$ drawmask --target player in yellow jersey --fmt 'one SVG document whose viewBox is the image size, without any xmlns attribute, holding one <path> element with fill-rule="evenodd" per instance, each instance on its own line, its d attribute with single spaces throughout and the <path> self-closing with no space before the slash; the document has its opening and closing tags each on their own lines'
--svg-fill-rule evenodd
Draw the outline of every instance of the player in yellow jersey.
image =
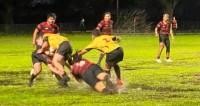
<svg viewBox="0 0 200 106">
<path fill-rule="evenodd" d="M 55 52 L 55 53 L 52 60 L 53 65 L 61 74 L 62 72 L 62 76 L 64 83 L 68 81 L 69 81 L 69 77 L 67 75 L 64 70 L 65 61 L 68 60 L 72 53 L 72 47 L 69 41 L 66 37 L 60 36 L 59 36 L 56 34 L 44 34 L 43 36 L 43 40 L 40 41 L 43 41 L 39 44 L 43 47 L 40 49 L 38 49 L 37 53 L 42 53 L 46 51 L 50 48 L 56 51 Z"/>
<path fill-rule="evenodd" d="M 119 67 L 118 63 L 123 60 L 124 53 L 122 47 L 119 46 L 116 40 L 116 36 L 104 35 L 100 35 L 102 36 L 93 36 L 93 41 L 84 49 L 79 52 L 78 55 L 82 55 L 86 53 L 87 52 L 88 52 L 93 49 L 96 49 L 100 51 L 105 54 L 106 54 L 106 64 L 105 68 L 106 66 L 105 72 L 108 72 L 106 73 L 110 74 L 110 70 L 113 66 L 117 77 L 117 83 L 118 85 L 122 85 L 121 75 L 120 71 L 120 67 Z"/>
</svg>

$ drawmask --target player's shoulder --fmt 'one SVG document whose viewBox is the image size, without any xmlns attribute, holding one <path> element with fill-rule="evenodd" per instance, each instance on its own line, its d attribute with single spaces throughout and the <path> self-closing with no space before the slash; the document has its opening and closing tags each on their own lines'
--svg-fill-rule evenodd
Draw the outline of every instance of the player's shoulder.
<svg viewBox="0 0 200 106">
<path fill-rule="evenodd" d="M 46 25 L 48 23 L 44 22 L 40 22 L 42 23 L 39 23 L 39 25 Z"/>
<path fill-rule="evenodd" d="M 99 22 L 101 23 L 105 23 L 106 21 L 104 19 Z"/>
</svg>

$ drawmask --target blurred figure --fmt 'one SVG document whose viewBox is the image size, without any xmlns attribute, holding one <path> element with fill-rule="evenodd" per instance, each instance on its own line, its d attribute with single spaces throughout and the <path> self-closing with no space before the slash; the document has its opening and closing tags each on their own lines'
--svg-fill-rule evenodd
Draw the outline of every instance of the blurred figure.
<svg viewBox="0 0 200 106">
<path fill-rule="evenodd" d="M 176 35 L 176 31 L 178 27 L 177 22 L 177 21 L 174 16 L 173 19 L 171 23 L 172 25 L 172 29 L 175 35 Z"/>
<path fill-rule="evenodd" d="M 85 19 L 83 17 L 80 22 L 80 26 L 81 30 L 85 32 Z"/>
</svg>

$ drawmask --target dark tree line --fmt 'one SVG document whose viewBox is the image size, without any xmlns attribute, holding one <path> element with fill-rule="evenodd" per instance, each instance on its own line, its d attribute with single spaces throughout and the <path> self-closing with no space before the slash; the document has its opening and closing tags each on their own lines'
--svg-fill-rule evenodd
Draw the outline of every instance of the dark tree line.
<svg viewBox="0 0 200 106">
<path fill-rule="evenodd" d="M 87 23 L 90 24 L 96 24 L 101 18 L 102 20 L 102 16 L 105 11 L 110 11 L 112 14 L 112 19 L 115 21 L 117 17 L 115 16 L 117 15 L 116 10 L 116 1 L 118 0 L 1 0 L 0 3 L 0 24 L 5 24 L 5 29 L 9 28 L 10 23 L 11 24 L 33 24 L 38 23 L 45 20 L 46 19 L 46 15 L 50 12 L 54 12 L 58 15 L 58 19 L 57 21 L 61 23 L 74 22 L 79 22 L 82 17 L 84 17 L 85 18 Z M 136 10 L 140 9 L 146 11 L 149 18 L 148 20 L 156 23 L 158 21 L 161 19 L 163 13 L 168 13 L 172 18 L 172 16 L 176 16 L 178 20 L 185 21 L 183 20 L 192 21 L 199 21 L 200 16 L 199 11 L 200 13 L 200 0 L 119 0 L 119 11 L 122 10 Z"/>
</svg>

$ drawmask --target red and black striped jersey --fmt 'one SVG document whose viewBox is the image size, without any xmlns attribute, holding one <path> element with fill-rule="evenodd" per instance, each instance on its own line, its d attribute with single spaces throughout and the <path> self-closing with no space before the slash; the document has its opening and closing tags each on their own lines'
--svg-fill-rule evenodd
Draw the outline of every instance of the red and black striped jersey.
<svg viewBox="0 0 200 106">
<path fill-rule="evenodd" d="M 50 25 L 46 23 L 48 22 L 43 22 L 37 25 L 37 29 L 39 30 L 39 35 L 44 35 L 42 34 L 49 33 L 54 34 L 59 33 L 59 28 L 56 24 L 52 24 Z"/>
<path fill-rule="evenodd" d="M 163 21 L 161 21 L 157 24 L 156 28 L 157 27 L 159 31 L 160 32 L 165 35 L 168 35 L 170 32 L 170 22 L 167 21 L 165 24 Z"/>
<path fill-rule="evenodd" d="M 73 63 L 72 68 L 72 73 L 73 75 L 77 75 L 84 74 L 89 67 L 93 64 L 95 64 L 85 59 L 84 59 L 78 62 Z"/>
<path fill-rule="evenodd" d="M 112 33 L 113 21 L 112 20 L 106 21 L 105 20 L 101 20 L 98 24 L 97 27 L 101 30 L 101 34 L 104 35 L 111 35 Z"/>
<path fill-rule="evenodd" d="M 172 28 L 176 28 L 177 26 L 177 21 L 176 20 L 172 20 L 171 25 L 172 23 Z"/>
</svg>

